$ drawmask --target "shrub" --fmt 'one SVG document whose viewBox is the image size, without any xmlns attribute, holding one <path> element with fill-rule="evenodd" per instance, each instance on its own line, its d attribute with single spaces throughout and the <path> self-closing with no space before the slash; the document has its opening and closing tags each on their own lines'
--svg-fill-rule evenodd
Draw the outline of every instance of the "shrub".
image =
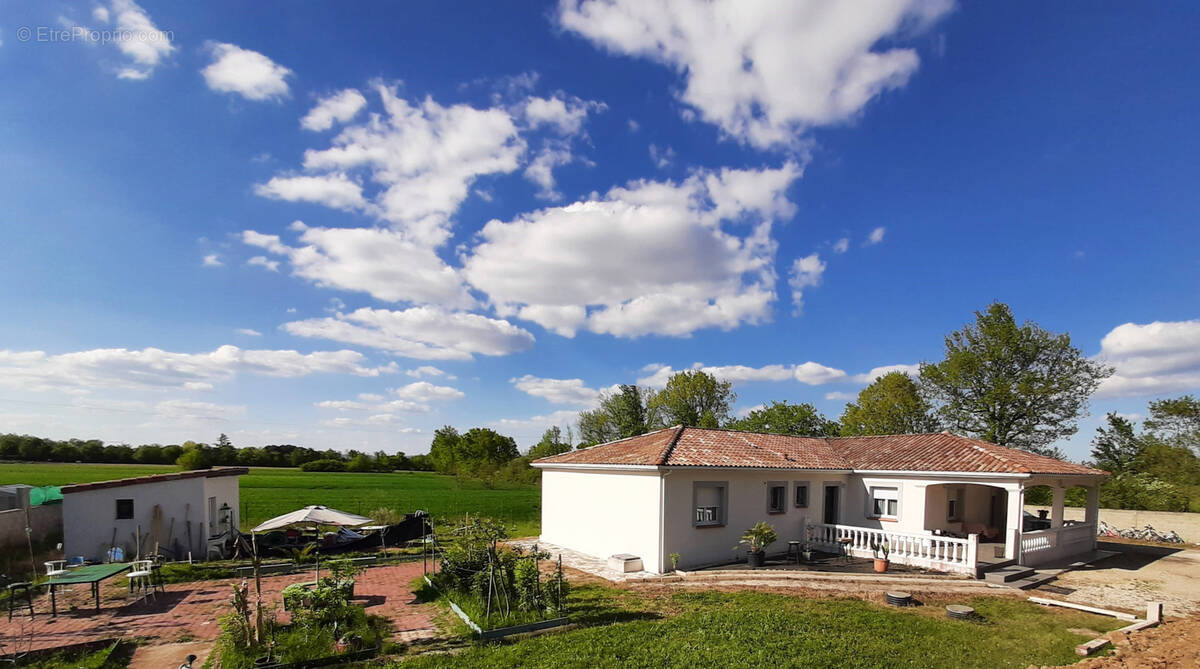
<svg viewBox="0 0 1200 669">
<path fill-rule="evenodd" d="M 345 463 L 339 460 L 329 459 L 319 459 L 301 464 L 300 469 L 305 472 L 342 472 L 346 471 L 346 467 Z"/>
</svg>

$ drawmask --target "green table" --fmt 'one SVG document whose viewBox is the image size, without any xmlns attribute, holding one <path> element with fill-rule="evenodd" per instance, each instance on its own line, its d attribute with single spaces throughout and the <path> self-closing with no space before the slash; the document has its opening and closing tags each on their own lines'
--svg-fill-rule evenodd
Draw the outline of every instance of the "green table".
<svg viewBox="0 0 1200 669">
<path fill-rule="evenodd" d="M 96 613 L 100 613 L 100 582 L 129 570 L 132 565 L 128 563 L 110 563 L 85 566 L 71 569 L 66 574 L 50 577 L 47 583 L 50 591 L 53 616 L 57 615 L 55 594 L 57 586 L 72 584 L 89 584 L 95 601 Z"/>
</svg>

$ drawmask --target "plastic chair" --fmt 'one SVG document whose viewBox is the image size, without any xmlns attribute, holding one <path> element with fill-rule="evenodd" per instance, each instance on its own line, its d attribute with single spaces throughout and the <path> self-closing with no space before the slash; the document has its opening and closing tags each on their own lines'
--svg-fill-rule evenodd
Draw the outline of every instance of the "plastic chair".
<svg viewBox="0 0 1200 669">
<path fill-rule="evenodd" d="M 53 560 L 44 562 L 47 577 L 59 576 L 67 574 L 66 564 L 66 560 Z"/>
<path fill-rule="evenodd" d="M 141 597 L 147 597 L 154 598 L 153 585 L 150 578 L 153 576 L 152 562 L 149 560 L 139 560 L 131 562 L 131 569 L 126 575 L 129 582 L 130 591 L 133 592 L 135 589 L 142 592 Z"/>
</svg>

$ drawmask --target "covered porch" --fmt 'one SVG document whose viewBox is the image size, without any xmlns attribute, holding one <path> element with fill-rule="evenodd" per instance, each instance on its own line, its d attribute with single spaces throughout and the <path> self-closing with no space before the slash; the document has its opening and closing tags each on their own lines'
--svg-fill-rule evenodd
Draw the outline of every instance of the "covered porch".
<svg viewBox="0 0 1200 669">
<path fill-rule="evenodd" d="M 855 557 L 871 558 L 874 546 L 887 543 L 891 563 L 980 577 L 989 568 L 1014 564 L 1035 567 L 1094 552 L 1096 544 L 1100 476 L 1030 476 L 987 479 L 912 482 L 901 498 L 900 523 L 873 523 L 869 526 L 833 524 L 808 524 L 807 535 L 810 543 L 821 550 L 844 551 Z M 1051 510 L 1043 517 L 1025 513 L 1026 492 L 1040 486 L 1050 487 Z M 1068 488 L 1082 487 L 1087 509 L 1083 521 L 1064 521 L 1063 514 Z"/>
</svg>

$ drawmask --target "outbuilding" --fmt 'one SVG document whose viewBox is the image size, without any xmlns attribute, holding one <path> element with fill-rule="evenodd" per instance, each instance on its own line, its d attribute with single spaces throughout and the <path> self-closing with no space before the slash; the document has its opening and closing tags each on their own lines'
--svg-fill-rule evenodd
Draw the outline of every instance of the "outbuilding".
<svg viewBox="0 0 1200 669">
<path fill-rule="evenodd" d="M 146 476 L 65 486 L 62 490 L 64 551 L 68 557 L 80 556 L 93 561 L 104 561 L 114 547 L 119 548 L 125 559 L 158 553 L 180 559 L 207 559 L 210 545 L 219 545 L 238 527 L 239 491 L 239 476 L 249 472 L 245 467 L 226 467 Z"/>
</svg>

